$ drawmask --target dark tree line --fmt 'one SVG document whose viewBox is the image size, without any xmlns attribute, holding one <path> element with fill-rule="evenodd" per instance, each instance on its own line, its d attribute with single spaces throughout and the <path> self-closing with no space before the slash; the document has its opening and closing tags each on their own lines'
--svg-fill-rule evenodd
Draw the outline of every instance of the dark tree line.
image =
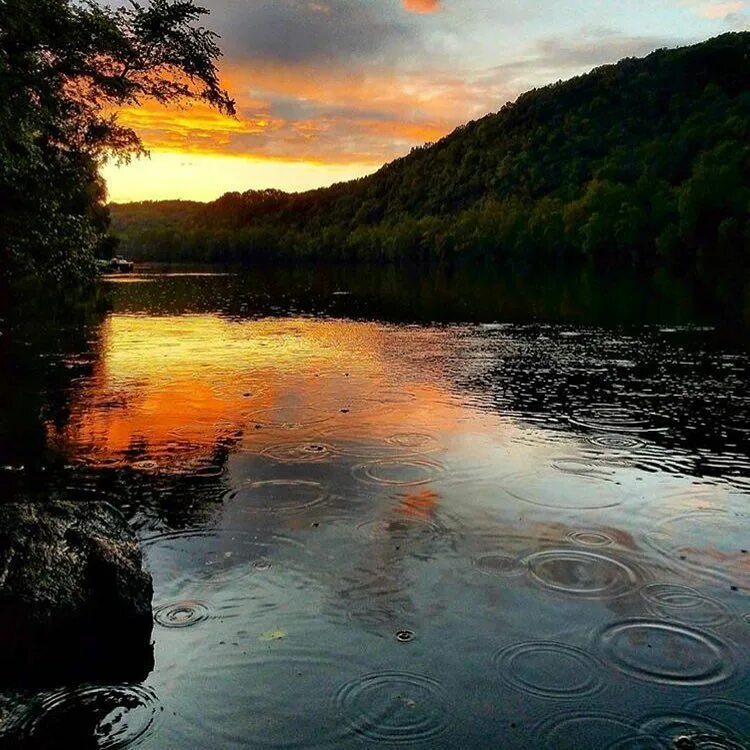
<svg viewBox="0 0 750 750">
<path fill-rule="evenodd" d="M 691 47 L 658 51 L 643 59 L 627 59 L 576 78 L 527 93 L 498 112 L 462 127 L 437 143 L 418 148 L 367 178 L 297 195 L 267 190 L 230 193 L 207 205 L 187 202 L 145 203 L 113 206 L 114 227 L 125 251 L 141 259 L 240 262 L 319 259 L 379 262 L 480 260 L 516 266 L 589 263 L 598 266 L 651 267 L 664 264 L 699 273 L 710 267 L 746 268 L 750 246 L 750 33 L 733 33 Z"/>
<path fill-rule="evenodd" d="M 199 99 L 231 114 L 235 109 L 232 101 L 219 85 L 215 61 L 220 54 L 213 34 L 195 24 L 207 12 L 188 0 L 152 0 L 146 6 L 135 1 L 114 9 L 89 0 L 0 0 L 0 291 L 6 301 L 28 282 L 54 291 L 84 285 L 93 279 L 95 253 L 108 254 L 106 191 L 98 170 L 105 158 L 128 159 L 144 151 L 137 134 L 117 122 L 116 107 L 136 104 L 148 99 L 166 103 Z"/>
</svg>

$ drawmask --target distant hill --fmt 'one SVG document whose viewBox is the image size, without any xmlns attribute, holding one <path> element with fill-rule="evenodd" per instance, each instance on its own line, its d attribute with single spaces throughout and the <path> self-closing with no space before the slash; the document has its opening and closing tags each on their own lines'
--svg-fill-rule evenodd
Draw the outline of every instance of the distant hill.
<svg viewBox="0 0 750 750">
<path fill-rule="evenodd" d="M 744 267 L 750 254 L 750 31 L 723 35 L 694 46 L 656 52 L 643 59 L 627 59 L 565 82 L 530 91 L 495 113 L 461 127 L 440 141 L 416 149 L 365 178 L 299 194 L 270 191 L 231 192 L 211 203 L 165 202 L 112 205 L 113 231 L 122 241 L 122 251 L 141 259 L 246 262 L 316 258 L 377 261 L 482 259 L 494 263 L 521 265 L 592 263 L 598 265 L 640 267 L 667 264 L 699 271 L 709 266 Z"/>
</svg>

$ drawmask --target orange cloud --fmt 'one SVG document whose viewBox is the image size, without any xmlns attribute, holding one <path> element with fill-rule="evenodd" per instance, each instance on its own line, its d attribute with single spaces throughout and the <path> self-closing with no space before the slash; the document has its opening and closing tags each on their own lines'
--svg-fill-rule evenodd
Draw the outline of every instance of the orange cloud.
<svg viewBox="0 0 750 750">
<path fill-rule="evenodd" d="M 252 65 L 227 65 L 223 72 L 223 83 L 237 98 L 238 118 L 226 118 L 201 105 L 182 109 L 168 109 L 154 103 L 121 111 L 121 121 L 140 134 L 147 148 L 157 150 L 331 164 L 365 163 L 380 164 L 408 152 L 411 147 L 439 139 L 461 123 L 501 105 L 508 95 L 492 81 L 475 81 L 450 73 L 390 71 L 386 69 L 373 69 L 360 73 L 333 68 L 329 70 L 260 60 Z"/>
<path fill-rule="evenodd" d="M 404 7 L 408 12 L 426 14 L 437 12 L 440 8 L 440 0 L 403 0 Z"/>
</svg>

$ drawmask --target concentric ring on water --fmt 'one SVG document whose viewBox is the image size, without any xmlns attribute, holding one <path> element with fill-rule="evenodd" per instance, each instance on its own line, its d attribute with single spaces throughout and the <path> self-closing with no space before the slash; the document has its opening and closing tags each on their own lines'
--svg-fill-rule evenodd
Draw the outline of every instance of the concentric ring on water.
<svg viewBox="0 0 750 750">
<path fill-rule="evenodd" d="M 668 747 L 675 747 L 675 742 L 681 738 L 692 741 L 696 750 L 743 750 L 743 745 L 738 743 L 738 739 L 729 728 L 710 717 L 690 712 L 690 714 L 667 714 L 655 716 L 646 719 L 641 726 L 642 731 L 658 737 L 664 742 L 669 743 Z"/>
<path fill-rule="evenodd" d="M 615 539 L 611 536 L 603 532 L 595 530 L 573 530 L 565 537 L 568 541 L 581 546 L 593 548 L 599 548 L 611 546 L 615 544 Z"/>
<path fill-rule="evenodd" d="M 348 425 L 336 424 L 322 427 L 318 437 L 333 448 L 336 455 L 358 458 L 364 461 L 373 461 L 417 457 L 437 451 L 440 447 L 436 438 L 428 433 L 399 431 L 397 426 L 385 427 L 377 423 L 369 425 L 366 421 L 362 424 Z"/>
<path fill-rule="evenodd" d="M 693 712 L 706 716 L 710 716 L 712 720 L 718 722 L 724 727 L 740 736 L 747 736 L 750 732 L 750 704 L 720 697 L 710 697 L 706 698 L 699 698 L 688 703 L 684 707 L 686 711 Z"/>
<path fill-rule="evenodd" d="M 156 460 L 146 459 L 136 461 L 131 464 L 131 468 L 135 470 L 150 473 L 157 472 L 159 469 L 159 464 Z"/>
<path fill-rule="evenodd" d="M 261 451 L 261 454 L 274 460 L 281 463 L 305 463 L 309 462 L 314 463 L 329 460 L 335 455 L 335 449 L 331 446 L 327 444 L 319 442 L 304 442 L 300 443 L 284 443 L 268 446 Z"/>
<path fill-rule="evenodd" d="M 164 604 L 154 608 L 153 615 L 155 623 L 167 628 L 183 628 L 192 626 L 211 618 L 211 611 L 207 604 L 194 600 L 182 601 Z"/>
<path fill-rule="evenodd" d="M 610 405 L 593 405 L 575 410 L 568 420 L 573 424 L 591 430 L 603 432 L 636 433 L 662 432 L 667 430 L 670 422 L 666 416 L 651 412 Z"/>
<path fill-rule="evenodd" d="M 419 458 L 387 458 L 354 467 L 353 473 L 356 478 L 366 483 L 405 487 L 419 486 L 433 481 L 437 475 L 445 470 L 444 466 L 438 462 Z"/>
<path fill-rule="evenodd" d="M 564 473 L 579 476 L 598 478 L 605 479 L 615 474 L 614 470 L 596 462 L 581 458 L 575 457 L 560 457 L 552 461 L 553 468 Z"/>
<path fill-rule="evenodd" d="M 510 646 L 498 651 L 493 657 L 493 662 L 504 682 L 511 687 L 524 693 L 539 697 L 562 700 L 577 700 L 597 692 L 602 686 L 598 665 L 593 657 L 581 649 L 564 644 L 550 641 L 531 641 Z"/>
<path fill-rule="evenodd" d="M 399 543 L 418 542 L 425 543 L 449 538 L 451 534 L 450 529 L 434 518 L 416 518 L 408 516 L 394 514 L 386 517 L 367 519 L 356 524 L 356 531 L 368 540 L 382 541 L 387 539 Z"/>
<path fill-rule="evenodd" d="M 647 603 L 647 607 L 652 614 L 661 619 L 670 620 L 691 624 L 701 627 L 719 627 L 727 624 L 733 620 L 734 616 L 729 607 L 720 601 L 689 587 L 677 584 L 651 583 L 641 589 L 641 595 Z"/>
<path fill-rule="evenodd" d="M 620 451 L 628 451 L 637 449 L 643 446 L 645 442 L 631 435 L 621 435 L 614 433 L 604 433 L 606 434 L 594 435 L 588 438 L 588 442 L 598 448 Z"/>
<path fill-rule="evenodd" d="M 429 743 L 446 730 L 449 719 L 449 703 L 440 682 L 425 675 L 399 671 L 385 671 L 368 674 L 344 684 L 338 691 L 335 697 L 336 704 L 352 732 L 375 743 L 410 745 L 420 743 Z"/>
<path fill-rule="evenodd" d="M 329 647 L 309 647 L 301 646 L 290 628 L 290 637 L 265 643 L 245 653 L 234 648 L 216 651 L 214 657 L 197 660 L 186 673 L 188 685 L 181 688 L 190 692 L 188 700 L 184 699 L 181 715 L 186 747 L 205 748 L 236 747 L 239 740 L 242 747 L 288 749 L 339 747 L 348 732 L 332 699 L 346 673 L 351 674 L 354 658 L 332 639 Z M 310 632 L 317 624 L 298 621 L 299 632 Z M 245 719 L 240 736 L 234 720 L 240 712 Z"/>
<path fill-rule="evenodd" d="M 142 685 L 122 685 L 118 686 L 86 686 L 56 691 L 36 700 L 6 728 L 5 738 L 18 741 L 20 747 L 57 747 L 75 742 L 78 736 L 82 742 L 94 742 L 96 747 L 102 750 L 122 750 L 139 744 L 154 730 L 156 719 L 161 710 L 161 705 L 154 691 Z"/>
<path fill-rule="evenodd" d="M 639 572 L 624 562 L 599 553 L 575 549 L 549 549 L 530 554 L 524 560 L 527 569 L 533 580 L 546 588 L 559 592 L 584 598 L 599 599 L 608 599 L 620 597 L 633 591 L 641 582 Z"/>
<path fill-rule="evenodd" d="M 206 594 L 205 586 L 209 584 L 217 591 L 228 585 L 245 587 L 241 589 L 243 598 L 251 596 L 265 607 L 279 607 L 289 596 L 263 573 L 274 563 L 304 554 L 305 545 L 297 539 L 276 534 L 261 538 L 256 532 L 239 529 L 208 530 L 164 533 L 146 538 L 143 542 L 144 553 L 153 575 L 156 591 L 162 590 L 165 585 L 178 602 L 182 598 L 191 599 L 194 593 Z M 226 604 L 214 599 L 211 593 L 210 613 L 212 618 L 223 618 Z M 284 570 L 300 569 L 296 566 L 279 565 Z"/>
<path fill-rule="evenodd" d="M 413 450 L 421 452 L 427 452 L 438 448 L 437 441 L 434 436 L 426 433 L 412 432 L 404 432 L 400 433 L 396 433 L 385 439 L 387 443 L 396 447 L 408 450 Z"/>
<path fill-rule="evenodd" d="M 590 473 L 573 475 L 568 472 L 557 472 L 555 476 L 530 470 L 505 475 L 498 484 L 498 488 L 517 500 L 530 505 L 557 510 L 599 510 L 611 508 L 621 505 L 624 500 L 624 495 L 620 487 L 607 476 L 599 473 Z"/>
<path fill-rule="evenodd" d="M 411 642 L 416 638 L 416 634 L 412 630 L 403 629 L 396 632 L 395 635 L 396 640 L 400 643 L 407 643 Z"/>
<path fill-rule="evenodd" d="M 585 748 L 605 748 L 616 747 L 618 742 L 625 742 L 638 734 L 638 728 L 622 717 L 614 713 L 596 711 L 586 712 L 574 712 L 566 711 L 543 720 L 537 730 L 539 742 L 533 746 L 548 750 L 581 750 Z"/>
<path fill-rule="evenodd" d="M 417 397 L 414 393 L 408 391 L 400 390 L 396 388 L 381 388 L 376 395 L 369 396 L 364 398 L 365 401 L 377 404 L 390 405 L 395 405 L 404 404 L 416 401 Z"/>
<path fill-rule="evenodd" d="M 488 553 L 471 559 L 473 566 L 483 573 L 490 575 L 507 576 L 512 576 L 522 574 L 525 570 L 523 562 L 520 558 L 500 553 Z"/>
<path fill-rule="evenodd" d="M 714 635 L 687 626 L 665 621 L 641 619 L 629 619 L 607 626 L 599 635 L 599 645 L 606 659 L 618 670 L 639 680 L 677 686 L 703 686 L 721 682 L 732 676 L 734 665 L 728 647 Z"/>
<path fill-rule="evenodd" d="M 238 488 L 231 490 L 224 495 L 224 501 L 229 503 L 240 504 L 243 509 L 282 513 L 292 513 L 304 511 L 314 507 L 326 501 L 327 495 L 322 485 L 316 481 L 292 479 L 274 479 L 250 482 Z"/>
</svg>

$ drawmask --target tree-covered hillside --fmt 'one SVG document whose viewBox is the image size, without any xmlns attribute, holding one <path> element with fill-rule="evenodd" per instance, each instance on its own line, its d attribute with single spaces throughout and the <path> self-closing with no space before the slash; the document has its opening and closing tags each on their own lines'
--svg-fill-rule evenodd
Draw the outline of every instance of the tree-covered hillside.
<svg viewBox="0 0 750 750">
<path fill-rule="evenodd" d="M 656 52 L 644 59 L 627 59 L 571 80 L 526 93 L 499 112 L 467 124 L 435 144 L 426 145 L 361 180 L 299 194 L 264 191 L 230 193 L 210 204 L 172 202 L 113 205 L 113 226 L 125 252 L 141 259 L 233 261 L 284 260 L 318 257 L 375 261 L 478 258 L 517 265 L 593 262 L 598 265 L 644 267 L 667 263 L 687 270 L 745 265 L 750 254 L 750 32 L 723 35 L 696 46 Z"/>
</svg>

